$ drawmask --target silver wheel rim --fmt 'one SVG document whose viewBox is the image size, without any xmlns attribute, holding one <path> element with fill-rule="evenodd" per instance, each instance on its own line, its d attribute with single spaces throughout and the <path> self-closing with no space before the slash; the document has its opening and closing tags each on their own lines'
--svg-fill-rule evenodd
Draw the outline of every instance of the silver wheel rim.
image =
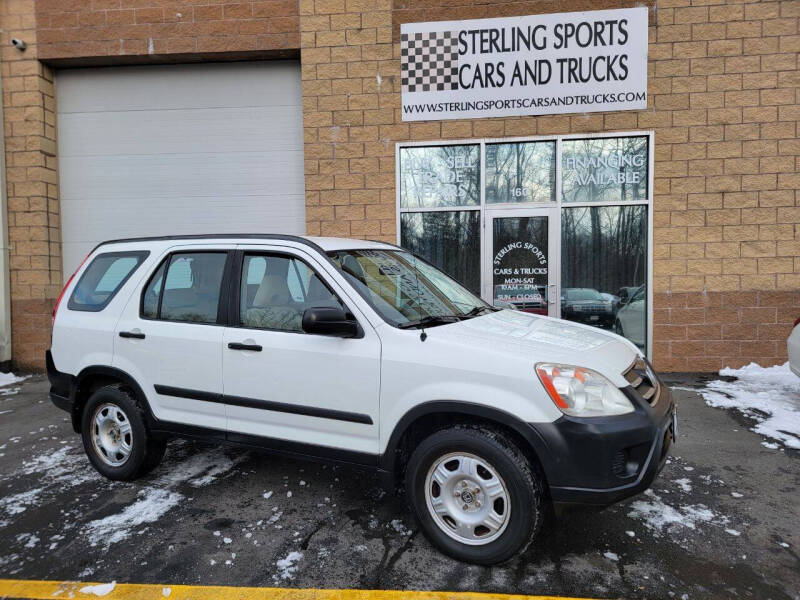
<svg viewBox="0 0 800 600">
<path fill-rule="evenodd" d="M 104 403 L 95 410 L 92 420 L 92 442 L 95 453 L 106 464 L 113 467 L 118 467 L 124 464 L 131 455 L 133 442 L 131 423 L 124 411 L 114 404 Z"/>
<path fill-rule="evenodd" d="M 467 453 L 457 452 L 442 456 L 433 463 L 428 471 L 425 482 L 425 495 L 427 507 L 435 523 L 445 534 L 461 543 L 471 545 L 483 545 L 493 542 L 502 535 L 510 519 L 510 499 L 506 484 L 492 465 L 478 456 Z"/>
</svg>

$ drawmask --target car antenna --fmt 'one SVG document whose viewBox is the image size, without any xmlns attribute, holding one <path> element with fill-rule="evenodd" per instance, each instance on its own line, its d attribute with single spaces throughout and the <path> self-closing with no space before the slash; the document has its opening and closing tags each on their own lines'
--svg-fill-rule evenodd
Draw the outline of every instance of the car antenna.
<svg viewBox="0 0 800 600">
<path fill-rule="evenodd" d="M 414 274 L 416 282 L 417 298 L 417 306 L 420 307 L 421 303 L 422 294 L 420 289 L 419 274 L 417 263 L 417 258 L 412 254 Z M 425 331 L 424 323 L 421 328 L 420 341 L 423 342 L 427 339 L 427 334 Z"/>
<path fill-rule="evenodd" d="M 421 329 L 420 338 L 421 342 L 423 342 L 427 339 L 427 335 L 424 329 L 424 328 Z"/>
</svg>

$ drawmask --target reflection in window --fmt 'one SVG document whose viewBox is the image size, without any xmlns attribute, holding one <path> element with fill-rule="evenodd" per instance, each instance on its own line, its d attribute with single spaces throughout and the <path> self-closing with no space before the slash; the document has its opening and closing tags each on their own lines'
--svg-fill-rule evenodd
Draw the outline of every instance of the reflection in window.
<svg viewBox="0 0 800 600">
<path fill-rule="evenodd" d="M 480 212 L 476 210 L 470 211 L 444 211 L 401 214 L 401 246 L 421 256 L 453 278 L 475 294 L 480 296 Z"/>
<path fill-rule="evenodd" d="M 528 143 L 487 144 L 485 152 L 486 203 L 550 202 L 555 200 L 555 142 L 532 142 Z"/>
<path fill-rule="evenodd" d="M 217 322 L 219 300 L 222 280 L 227 254 L 222 252 L 173 254 L 169 264 L 162 293 L 160 319 L 212 324 Z"/>
<path fill-rule="evenodd" d="M 418 147 L 400 148 L 400 208 L 464 206 L 480 204 L 480 184 L 479 145 L 465 145 L 461 146 Z"/>
<path fill-rule="evenodd" d="M 647 199 L 648 185 L 648 137 L 598 138 L 562 141 L 562 190 L 563 202 L 601 202 L 642 201 Z"/>
<path fill-rule="evenodd" d="M 566 208 L 562 210 L 562 285 L 561 306 L 563 318 L 614 330 L 632 341 L 643 351 L 646 345 L 647 297 L 645 284 L 647 277 L 647 207 L 643 205 L 628 206 Z"/>
</svg>

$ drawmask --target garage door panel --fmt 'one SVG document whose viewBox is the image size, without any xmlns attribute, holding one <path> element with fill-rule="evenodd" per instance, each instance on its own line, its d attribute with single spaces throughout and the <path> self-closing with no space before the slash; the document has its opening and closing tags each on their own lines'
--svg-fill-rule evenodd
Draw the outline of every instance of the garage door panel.
<svg viewBox="0 0 800 600">
<path fill-rule="evenodd" d="M 69 276 L 90 249 L 103 240 L 137 236 L 203 233 L 305 233 L 305 201 L 300 70 L 298 62 L 272 62 L 158 66 L 64 70 L 57 73 L 59 168 L 64 275 Z"/>
<path fill-rule="evenodd" d="M 134 198 L 184 196 L 224 197 L 230 195 L 268 195 L 297 193 L 299 185 L 303 185 L 302 152 L 287 152 L 188 154 L 164 154 L 150 155 L 73 157 L 60 160 L 63 198 L 117 198 L 121 200 Z M 277 171 L 281 172 L 279 178 L 272 174 Z"/>
<path fill-rule="evenodd" d="M 271 61 L 209 64 L 199 65 L 171 65 L 97 68 L 60 71 L 56 82 L 59 114 L 78 112 L 98 112 L 154 109 L 159 110 L 255 106 L 295 106 L 301 97 L 301 87 L 298 62 L 294 61 Z"/>
<path fill-rule="evenodd" d="M 94 113 L 72 113 L 59 116 L 59 135 L 63 137 L 64 146 L 76 156 L 119 154 L 150 154 L 156 146 L 162 153 L 186 152 L 186 139 L 193 139 L 192 152 L 241 152 L 269 150 L 303 150 L 296 135 L 297 107 L 267 107 L 234 108 Z"/>
</svg>

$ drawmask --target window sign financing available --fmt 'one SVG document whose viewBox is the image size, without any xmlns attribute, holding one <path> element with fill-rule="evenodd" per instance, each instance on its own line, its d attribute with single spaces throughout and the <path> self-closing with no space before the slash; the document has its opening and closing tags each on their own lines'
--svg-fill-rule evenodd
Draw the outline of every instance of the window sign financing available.
<svg viewBox="0 0 800 600">
<path fill-rule="evenodd" d="M 404 121 L 413 121 L 646 109 L 647 100 L 648 8 L 637 8 L 442 22 L 410 23 L 401 25 L 402 112 Z"/>
</svg>

